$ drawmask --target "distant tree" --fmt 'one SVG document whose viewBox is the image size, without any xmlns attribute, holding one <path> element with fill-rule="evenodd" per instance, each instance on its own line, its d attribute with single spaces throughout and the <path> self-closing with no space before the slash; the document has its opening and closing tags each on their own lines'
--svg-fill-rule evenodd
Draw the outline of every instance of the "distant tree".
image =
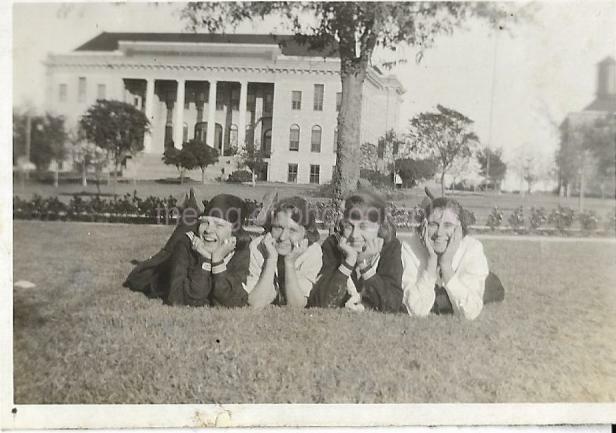
<svg viewBox="0 0 616 433">
<path fill-rule="evenodd" d="M 114 166 L 114 185 L 121 163 L 129 156 L 133 156 L 143 149 L 143 135 L 149 132 L 149 122 L 145 114 L 130 104 L 114 100 L 97 100 L 95 104 L 91 106 L 81 118 L 79 124 L 85 138 L 108 152 L 110 158 Z"/>
<path fill-rule="evenodd" d="M 488 182 L 488 185 L 494 184 L 498 190 L 500 190 L 500 186 L 506 175 L 507 166 L 502 159 L 502 150 L 500 149 L 493 150 L 488 148 L 484 148 L 478 152 L 476 156 L 480 166 L 480 174 L 485 177 Z M 488 156 L 489 158 L 490 173 L 487 172 L 488 168 Z"/>
<path fill-rule="evenodd" d="M 495 27 L 519 20 L 523 13 L 511 13 L 512 6 L 487 2 L 192 2 L 184 7 L 182 16 L 193 30 L 204 29 L 210 32 L 222 32 L 232 29 L 245 22 L 277 15 L 292 29 L 297 42 L 308 44 L 312 48 L 331 48 L 332 52 L 339 55 L 342 101 L 338 116 L 338 131 L 337 160 L 333 182 L 335 203 L 340 204 L 343 197 L 356 188 L 360 170 L 360 133 L 363 86 L 376 46 L 392 50 L 402 43 L 419 49 L 418 61 L 425 49 L 431 46 L 439 35 L 450 34 L 474 17 L 485 19 Z"/>
<path fill-rule="evenodd" d="M 239 165 L 247 168 L 251 172 L 252 178 L 252 186 L 256 187 L 256 173 L 264 168 L 266 164 L 265 158 L 270 156 L 264 152 L 258 142 L 252 143 L 254 144 L 247 143 L 244 147 L 238 154 Z"/>
<path fill-rule="evenodd" d="M 108 153 L 102 148 L 84 140 L 83 136 L 77 131 L 72 131 L 69 135 L 69 141 L 72 145 L 71 153 L 74 165 L 78 168 L 81 174 L 81 182 L 83 187 L 87 186 L 87 173 L 89 168 L 93 168 L 95 172 L 96 183 L 98 193 L 101 194 L 100 185 L 102 177 L 102 172 L 109 162 Z"/>
<path fill-rule="evenodd" d="M 422 154 L 431 157 L 437 164 L 440 173 L 441 193 L 445 195 L 445 176 L 452 165 L 457 159 L 470 157 L 473 148 L 478 142 L 478 137 L 471 129 L 473 121 L 459 112 L 441 105 L 437 105 L 437 112 L 423 112 L 411 119 L 409 133 L 412 149 Z"/>
<path fill-rule="evenodd" d="M 190 154 L 191 155 L 188 159 L 193 159 L 195 167 L 200 167 L 202 176 L 201 179 L 203 185 L 205 182 L 205 170 L 207 166 L 218 162 L 218 150 L 209 146 L 202 142 L 197 140 L 191 140 L 184 144 L 181 152 Z"/>
<path fill-rule="evenodd" d="M 193 154 L 189 152 L 183 151 L 174 147 L 168 147 L 164 152 L 162 158 L 163 163 L 167 165 L 174 165 L 178 171 L 178 173 L 180 180 L 180 184 L 183 184 L 186 171 L 197 167 L 197 163 Z"/>
<path fill-rule="evenodd" d="M 396 160 L 396 169 L 402 180 L 405 187 L 414 187 L 421 181 L 433 178 L 436 172 L 436 165 L 432 159 L 415 159 L 406 158 L 402 159 Z"/>
<path fill-rule="evenodd" d="M 366 170 L 376 170 L 377 166 L 377 146 L 368 142 L 366 142 L 360 145 L 361 158 L 360 163 L 360 168 Z"/>
</svg>

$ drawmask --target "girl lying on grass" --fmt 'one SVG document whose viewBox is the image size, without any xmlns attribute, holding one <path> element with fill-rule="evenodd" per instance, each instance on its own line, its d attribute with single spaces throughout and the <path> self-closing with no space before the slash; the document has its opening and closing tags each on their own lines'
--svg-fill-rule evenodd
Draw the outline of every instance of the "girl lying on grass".
<svg viewBox="0 0 616 433">
<path fill-rule="evenodd" d="M 143 291 L 151 297 L 161 297 L 165 303 L 172 305 L 185 305 L 196 306 L 215 305 L 229 307 L 237 307 L 247 305 L 248 295 L 244 287 L 248 274 L 250 236 L 243 230 L 242 221 L 245 216 L 244 202 L 236 196 L 225 194 L 214 196 L 207 204 L 204 213 L 195 222 L 183 220 L 160 253 L 135 267 L 124 284 L 134 290 Z M 186 209 L 182 219 L 187 219 Z"/>
<path fill-rule="evenodd" d="M 462 207 L 456 200 L 442 197 L 430 201 L 425 208 L 425 218 L 418 230 L 402 248 L 404 303 L 409 314 L 413 316 L 424 316 L 431 312 L 438 314 L 459 314 L 468 319 L 473 319 L 478 316 L 486 302 L 501 301 L 505 294 L 499 279 L 489 272 L 488 264 L 481 242 L 467 234 L 467 227 Z"/>
<path fill-rule="evenodd" d="M 343 217 L 336 227 L 335 233 L 329 236 L 322 244 L 323 260 L 320 277 L 309 298 L 308 305 L 312 307 L 345 307 L 360 311 L 367 308 L 385 312 L 399 312 L 403 310 L 402 303 L 403 292 L 401 282 L 402 276 L 401 245 L 395 234 L 395 228 L 386 220 L 385 203 L 375 195 L 364 193 L 359 193 L 346 198 Z"/>
<path fill-rule="evenodd" d="M 268 212 L 264 226 L 265 234 L 254 239 L 250 245 L 250 257 L 249 274 L 246 285 L 249 304 L 255 307 L 261 307 L 269 304 L 284 305 L 301 308 L 305 307 L 322 265 L 322 255 L 314 212 L 310 210 L 307 201 L 300 197 L 290 197 L 277 202 L 272 210 Z"/>
</svg>

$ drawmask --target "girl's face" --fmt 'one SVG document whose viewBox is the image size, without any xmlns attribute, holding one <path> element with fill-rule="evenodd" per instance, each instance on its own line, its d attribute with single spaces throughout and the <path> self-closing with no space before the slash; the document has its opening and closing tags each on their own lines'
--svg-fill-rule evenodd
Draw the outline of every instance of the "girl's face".
<svg viewBox="0 0 616 433">
<path fill-rule="evenodd" d="M 358 252 L 362 252 L 366 245 L 367 241 L 377 238 L 380 225 L 376 222 L 371 221 L 367 218 L 363 217 L 361 218 L 345 218 L 342 223 L 342 236 L 346 238 L 350 246 Z"/>
<path fill-rule="evenodd" d="M 279 255 L 284 256 L 288 254 L 292 251 L 293 247 L 305 238 L 305 228 L 292 219 L 290 210 L 284 210 L 277 213 L 274 217 L 272 222 L 271 235 L 275 242 L 276 249 Z"/>
<path fill-rule="evenodd" d="M 213 251 L 219 247 L 222 243 L 224 241 L 232 236 L 232 224 L 224 219 L 210 216 L 202 217 L 198 230 L 199 237 L 203 240 L 208 251 Z"/>
<path fill-rule="evenodd" d="M 444 253 L 453 234 L 457 226 L 460 226 L 460 221 L 454 210 L 447 208 L 435 208 L 431 213 L 427 220 L 427 233 L 429 238 L 433 241 L 434 251 L 438 254 Z"/>
</svg>

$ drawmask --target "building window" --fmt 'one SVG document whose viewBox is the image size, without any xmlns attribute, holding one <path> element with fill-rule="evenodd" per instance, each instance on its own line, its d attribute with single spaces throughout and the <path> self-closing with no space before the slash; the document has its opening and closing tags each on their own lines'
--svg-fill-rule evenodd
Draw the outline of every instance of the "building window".
<svg viewBox="0 0 616 433">
<path fill-rule="evenodd" d="M 298 125 L 295 124 L 290 127 L 290 133 L 289 150 L 292 151 L 299 151 L 300 131 L 300 129 Z"/>
<path fill-rule="evenodd" d="M 292 91 L 292 110 L 301 110 L 301 106 L 302 92 L 300 91 Z"/>
<path fill-rule="evenodd" d="M 321 150 L 321 138 L 322 130 L 320 126 L 316 125 L 312 127 L 311 138 L 311 151 L 314 152 L 320 152 Z"/>
<path fill-rule="evenodd" d="M 234 110 L 239 110 L 240 96 L 240 89 L 238 88 L 234 88 L 231 93 L 231 109 Z"/>
<path fill-rule="evenodd" d="M 237 147 L 238 143 L 238 128 L 236 124 L 232 124 L 230 127 L 229 134 L 229 145 L 232 147 Z"/>
<path fill-rule="evenodd" d="M 224 108 L 225 103 L 224 98 L 224 92 L 220 91 L 221 92 L 217 91 L 216 94 L 216 110 L 223 110 Z"/>
<path fill-rule="evenodd" d="M 334 153 L 337 153 L 338 145 L 338 128 L 335 128 L 334 133 L 333 149 Z"/>
<path fill-rule="evenodd" d="M 188 125 L 185 121 L 183 124 L 183 143 L 189 142 L 188 141 L 188 132 L 189 130 Z"/>
<path fill-rule="evenodd" d="M 67 98 L 67 84 L 60 84 L 59 87 L 59 101 L 62 102 L 66 102 Z"/>
<path fill-rule="evenodd" d="M 313 184 L 319 184 L 320 182 L 320 166 L 318 165 L 310 165 L 310 183 Z"/>
<path fill-rule="evenodd" d="M 86 100 L 86 78 L 84 77 L 79 77 L 78 80 L 78 102 L 85 102 Z"/>
<path fill-rule="evenodd" d="M 264 97 L 264 109 L 263 109 L 265 113 L 272 113 L 273 107 L 273 94 L 269 93 L 267 93 Z"/>
<path fill-rule="evenodd" d="M 194 131 L 194 139 L 199 142 L 204 143 L 206 142 L 207 132 L 207 122 L 199 122 L 195 124 Z"/>
<path fill-rule="evenodd" d="M 106 99 L 106 85 L 104 84 L 98 84 L 97 89 L 97 99 L 102 100 Z"/>
<path fill-rule="evenodd" d="M 297 183 L 298 168 L 298 164 L 294 163 L 296 164 L 288 164 L 288 178 L 287 182 L 292 183 Z"/>
<path fill-rule="evenodd" d="M 271 152 L 271 138 L 272 132 L 270 128 L 263 133 L 262 145 L 262 149 L 263 153 L 268 157 Z"/>
<path fill-rule="evenodd" d="M 339 112 L 340 110 L 342 99 L 342 92 L 337 92 L 336 95 L 336 111 Z"/>
<path fill-rule="evenodd" d="M 314 87 L 314 94 L 313 107 L 314 111 L 323 111 L 324 85 L 320 84 L 315 84 Z"/>
<path fill-rule="evenodd" d="M 172 123 L 166 123 L 165 127 L 164 142 L 164 148 L 167 149 L 173 147 L 174 147 L 173 136 L 173 127 Z"/>
</svg>

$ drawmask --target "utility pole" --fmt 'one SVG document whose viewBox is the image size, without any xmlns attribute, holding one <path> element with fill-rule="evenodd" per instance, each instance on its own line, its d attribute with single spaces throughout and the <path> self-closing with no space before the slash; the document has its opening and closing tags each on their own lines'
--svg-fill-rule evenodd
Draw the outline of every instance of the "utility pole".
<svg viewBox="0 0 616 433">
<path fill-rule="evenodd" d="M 26 131 L 25 138 L 25 153 L 24 155 L 27 163 L 31 161 L 31 142 L 32 120 L 31 115 L 29 109 L 26 115 Z M 29 180 L 29 171 L 25 169 L 25 178 Z"/>
<path fill-rule="evenodd" d="M 488 140 L 486 146 L 486 174 L 488 183 L 487 187 L 488 191 L 490 187 L 491 177 L 490 145 L 492 140 L 493 117 L 494 105 L 495 83 L 496 63 L 497 53 L 498 37 L 498 33 L 495 33 L 494 40 L 494 48 L 493 57 L 492 72 L 491 93 L 490 106 L 489 121 L 489 125 Z"/>
</svg>

